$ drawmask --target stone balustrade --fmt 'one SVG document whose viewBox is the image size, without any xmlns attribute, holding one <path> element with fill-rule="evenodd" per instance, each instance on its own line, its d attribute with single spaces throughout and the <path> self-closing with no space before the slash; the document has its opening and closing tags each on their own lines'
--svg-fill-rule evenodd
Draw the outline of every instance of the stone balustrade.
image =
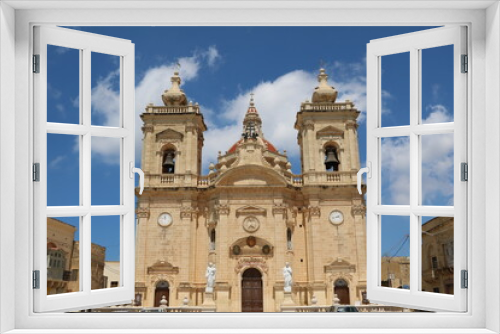
<svg viewBox="0 0 500 334">
<path fill-rule="evenodd" d="M 334 104 L 316 103 L 309 102 L 305 102 L 301 104 L 301 111 L 326 111 L 324 112 L 333 111 L 356 111 L 358 110 L 354 107 L 354 103 L 350 102 L 351 101 L 347 101 L 345 102 L 338 102 Z"/>
<path fill-rule="evenodd" d="M 194 187 L 207 188 L 214 185 L 221 172 L 217 171 L 207 175 L 181 174 L 149 174 L 145 176 L 145 187 Z M 287 172 L 283 172 L 281 173 L 288 183 L 297 187 L 301 187 L 305 184 L 312 185 L 328 185 L 332 184 L 339 185 L 356 185 L 356 171 L 342 172 L 312 172 L 298 175 Z"/>
<path fill-rule="evenodd" d="M 412 309 L 397 307 L 398 306 L 380 305 L 372 304 L 374 305 L 355 305 L 359 312 L 364 313 L 369 313 L 396 312 L 413 312 Z M 313 305 L 311 306 L 281 306 L 281 312 L 331 312 L 332 305 Z M 340 305 L 343 306 L 354 306 L 352 305 Z"/>
<path fill-rule="evenodd" d="M 145 108 L 146 113 L 165 114 L 171 114 L 192 113 L 199 113 L 199 106 L 197 105 L 190 105 L 186 106 L 149 106 Z"/>
<path fill-rule="evenodd" d="M 90 309 L 92 313 L 193 313 L 212 312 L 216 311 L 215 307 L 197 306 L 185 306 L 163 307 L 141 307 L 132 306 L 128 307 L 107 307 Z"/>
</svg>

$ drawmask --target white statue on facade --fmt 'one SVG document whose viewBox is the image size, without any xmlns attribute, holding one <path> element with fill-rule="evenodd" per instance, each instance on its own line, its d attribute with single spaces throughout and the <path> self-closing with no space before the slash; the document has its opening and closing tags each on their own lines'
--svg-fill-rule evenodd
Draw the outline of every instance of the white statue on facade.
<svg viewBox="0 0 500 334">
<path fill-rule="evenodd" d="M 283 267 L 284 285 L 284 292 L 291 292 L 292 288 L 292 269 L 289 262 L 286 262 L 284 269 Z"/>
<path fill-rule="evenodd" d="M 216 271 L 215 265 L 211 262 L 210 262 L 206 270 L 206 274 L 205 274 L 207 281 L 207 285 L 205 291 L 206 292 L 213 292 L 214 287 L 215 283 L 215 279 Z"/>
</svg>

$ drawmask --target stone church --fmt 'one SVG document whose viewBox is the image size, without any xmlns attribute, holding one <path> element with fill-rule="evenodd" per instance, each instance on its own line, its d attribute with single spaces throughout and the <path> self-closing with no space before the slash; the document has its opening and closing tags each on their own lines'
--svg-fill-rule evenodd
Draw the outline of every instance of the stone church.
<svg viewBox="0 0 500 334">
<path fill-rule="evenodd" d="M 148 105 L 142 115 L 143 133 L 142 168 L 146 175 L 144 193 L 138 197 L 137 213 L 136 270 L 136 304 L 144 307 L 159 306 L 161 300 L 169 306 L 187 305 L 192 306 L 212 305 L 217 312 L 279 312 L 286 301 L 285 284 L 283 269 L 287 263 L 292 270 L 291 297 L 287 305 L 331 305 L 335 293 L 341 304 L 354 304 L 362 301 L 366 287 L 366 250 L 365 201 L 356 191 L 356 174 L 360 167 L 356 120 L 360 113 L 351 101 L 336 102 L 337 91 L 328 84 L 326 72 L 321 68 L 311 101 L 302 102 L 296 116 L 295 128 L 300 149 L 302 175 L 293 175 L 286 151 L 280 151 L 263 136 L 261 117 L 252 98 L 246 111 L 241 138 L 221 138 L 220 145 L 225 154 L 219 154 L 216 164 L 210 164 L 208 175 L 202 175 L 202 151 L 206 126 L 200 106 L 191 102 L 180 87 L 181 79 L 177 73 L 171 78 L 172 86 L 162 94 L 163 106 Z M 216 271 L 212 292 L 208 293 L 206 272 L 211 263 Z"/>
</svg>

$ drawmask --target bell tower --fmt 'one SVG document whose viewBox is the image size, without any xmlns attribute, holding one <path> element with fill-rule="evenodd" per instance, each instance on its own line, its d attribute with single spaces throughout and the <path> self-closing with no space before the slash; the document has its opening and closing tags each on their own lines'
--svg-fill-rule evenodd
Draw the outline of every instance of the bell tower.
<svg viewBox="0 0 500 334">
<path fill-rule="evenodd" d="M 298 131 L 298 141 L 301 152 L 301 165 L 304 176 L 304 183 L 311 182 L 320 182 L 321 175 L 328 175 L 324 172 L 337 172 L 333 174 L 341 178 L 343 182 L 348 182 L 351 177 L 342 177 L 345 175 L 349 176 L 352 172 L 359 170 L 360 166 L 359 159 L 359 152 L 357 136 L 357 118 L 360 113 L 355 107 L 353 102 L 347 100 L 343 102 L 336 102 L 338 91 L 327 83 L 328 77 L 324 69 L 320 69 L 320 73 L 318 76 L 319 86 L 315 88 L 311 101 L 306 101 L 302 103 L 296 119 L 295 127 Z"/>
<path fill-rule="evenodd" d="M 204 138 L 203 133 L 207 129 L 197 103 L 188 102 L 187 96 L 180 87 L 181 79 L 178 72 L 175 72 L 171 79 L 172 86 L 162 94 L 163 106 L 156 106 L 149 104 L 145 109 L 145 113 L 141 114 L 144 125 L 142 129 L 144 133 L 142 157 L 142 168 L 147 176 L 145 187 L 168 185 L 196 186 L 197 176 L 201 174 L 202 150 Z"/>
<path fill-rule="evenodd" d="M 304 202 L 302 222 L 305 232 L 307 268 L 308 280 L 313 283 L 310 293 L 318 298 L 319 303 L 330 303 L 336 298 L 340 298 L 345 303 L 352 303 L 353 298 L 361 300 L 366 287 L 366 242 L 365 205 L 363 197 L 356 191 L 357 175 L 360 165 L 357 132 L 357 119 L 360 113 L 351 101 L 337 102 L 338 91 L 327 83 L 328 75 L 321 68 L 318 77 L 319 85 L 315 88 L 311 101 L 303 101 L 297 114 L 295 127 L 298 131 L 298 143 L 300 147 L 303 186 L 302 191 Z"/>
</svg>

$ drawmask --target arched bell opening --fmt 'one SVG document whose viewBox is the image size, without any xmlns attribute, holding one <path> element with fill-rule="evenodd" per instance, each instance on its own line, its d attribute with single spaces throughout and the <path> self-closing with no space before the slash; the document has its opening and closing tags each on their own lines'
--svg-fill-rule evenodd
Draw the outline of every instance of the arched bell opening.
<svg viewBox="0 0 500 334">
<path fill-rule="evenodd" d="M 338 151 L 338 147 L 332 144 L 330 144 L 325 146 L 324 150 L 325 154 L 325 163 L 324 161 L 326 171 L 339 171 L 339 164 L 340 164 Z"/>
<path fill-rule="evenodd" d="M 175 158 L 176 154 L 175 150 L 171 149 L 167 149 L 162 151 L 162 173 L 165 174 L 173 174 L 175 171 Z"/>
</svg>

